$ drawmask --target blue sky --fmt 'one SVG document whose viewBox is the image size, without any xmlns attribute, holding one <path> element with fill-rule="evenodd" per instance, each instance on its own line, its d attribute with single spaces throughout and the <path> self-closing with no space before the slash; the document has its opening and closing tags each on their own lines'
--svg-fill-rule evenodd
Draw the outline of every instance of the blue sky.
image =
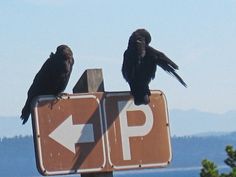
<svg viewBox="0 0 236 177">
<path fill-rule="evenodd" d="M 109 1 L 93 0 L 80 1 L 76 0 L 13 0 L 0 2 L 0 39 L 1 43 L 0 52 L 0 78 L 1 88 L 0 116 L 19 116 L 25 101 L 27 91 L 34 77 L 51 52 L 55 51 L 56 47 L 61 44 L 68 44 L 74 52 L 75 62 L 70 81 L 65 92 L 71 93 L 74 85 L 86 68 L 102 68 L 105 82 L 105 89 L 109 91 L 121 91 L 130 89 L 120 73 L 123 57 L 123 53 L 127 46 L 128 39 L 132 32 L 138 28 L 146 28 L 152 35 L 152 46 L 162 51 L 180 66 L 179 73 L 190 87 L 186 89 L 173 78 L 160 69 L 157 70 L 156 79 L 149 85 L 153 89 L 160 89 L 166 94 L 169 109 L 197 109 L 210 112 L 219 113 L 236 109 L 236 85 L 235 78 L 236 72 L 234 68 L 236 64 L 235 56 L 236 36 L 236 0 L 230 0 L 180 0 L 176 1 L 168 0 L 163 1 L 155 0 L 138 1 L 130 0 Z"/>
</svg>

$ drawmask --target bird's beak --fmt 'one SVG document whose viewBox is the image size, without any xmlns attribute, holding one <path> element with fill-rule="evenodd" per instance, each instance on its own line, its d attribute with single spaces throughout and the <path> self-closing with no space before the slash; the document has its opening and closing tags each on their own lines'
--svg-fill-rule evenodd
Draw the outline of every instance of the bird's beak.
<svg viewBox="0 0 236 177">
<path fill-rule="evenodd" d="M 135 41 L 139 44 L 141 44 L 143 42 L 140 40 Z"/>
</svg>

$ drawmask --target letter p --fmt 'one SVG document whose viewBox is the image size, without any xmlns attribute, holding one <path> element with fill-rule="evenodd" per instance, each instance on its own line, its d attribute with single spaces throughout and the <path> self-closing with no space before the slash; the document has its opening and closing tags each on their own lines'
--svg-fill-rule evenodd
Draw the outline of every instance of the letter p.
<svg viewBox="0 0 236 177">
<path fill-rule="evenodd" d="M 136 106 L 133 101 L 119 101 L 118 104 L 119 114 L 120 122 L 121 136 L 123 155 L 123 159 L 126 160 L 131 160 L 131 153 L 129 139 L 131 137 L 138 137 L 147 135 L 151 130 L 153 125 L 153 114 L 151 109 L 149 105 L 144 105 Z M 135 126 L 128 126 L 128 121 L 127 112 L 131 112 L 129 111 L 133 112 L 137 111 L 141 111 L 144 113 L 145 117 L 145 122 L 143 125 Z M 139 117 L 136 118 L 139 119 Z"/>
</svg>

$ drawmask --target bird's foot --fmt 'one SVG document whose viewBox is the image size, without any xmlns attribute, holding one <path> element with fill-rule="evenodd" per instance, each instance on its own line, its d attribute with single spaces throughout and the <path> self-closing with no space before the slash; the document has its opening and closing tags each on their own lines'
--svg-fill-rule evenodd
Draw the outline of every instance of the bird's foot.
<svg viewBox="0 0 236 177">
<path fill-rule="evenodd" d="M 149 95 L 145 95 L 144 98 L 144 104 L 146 105 L 150 103 L 150 100 Z"/>
<path fill-rule="evenodd" d="M 137 107 L 138 106 L 142 104 L 141 102 L 134 99 L 134 103 Z"/>
<path fill-rule="evenodd" d="M 69 97 L 69 93 L 58 93 L 60 94 L 56 95 L 56 100 L 66 99 L 63 97 Z"/>
<path fill-rule="evenodd" d="M 146 105 L 150 103 L 150 100 L 149 95 L 146 95 L 142 98 L 144 99 L 134 99 L 134 104 L 138 106 L 143 104 Z"/>
</svg>

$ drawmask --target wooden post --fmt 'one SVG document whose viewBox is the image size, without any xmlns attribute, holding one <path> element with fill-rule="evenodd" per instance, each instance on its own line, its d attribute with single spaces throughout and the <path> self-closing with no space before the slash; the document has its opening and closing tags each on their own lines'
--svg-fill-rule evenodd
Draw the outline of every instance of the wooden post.
<svg viewBox="0 0 236 177">
<path fill-rule="evenodd" d="M 100 172 L 98 173 L 87 173 L 81 174 L 81 177 L 113 177 L 113 173 L 111 172 Z"/>
<path fill-rule="evenodd" d="M 98 92 L 104 92 L 104 84 L 103 80 L 102 69 L 87 69 L 82 75 L 76 84 L 73 89 L 73 93 L 81 93 Z M 113 172 L 101 172 L 97 173 L 87 173 L 81 174 L 81 177 L 113 177 Z"/>
<path fill-rule="evenodd" d="M 101 69 L 87 69 L 82 75 L 76 84 L 73 89 L 73 93 L 81 93 L 98 92 L 104 92 L 104 85 L 102 71 Z"/>
</svg>

